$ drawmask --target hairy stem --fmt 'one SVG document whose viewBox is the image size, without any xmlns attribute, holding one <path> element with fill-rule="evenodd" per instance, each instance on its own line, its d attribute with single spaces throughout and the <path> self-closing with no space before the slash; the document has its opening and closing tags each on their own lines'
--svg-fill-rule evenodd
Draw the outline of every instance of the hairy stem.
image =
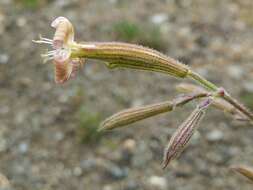
<svg viewBox="0 0 253 190">
<path fill-rule="evenodd" d="M 252 112 L 248 110 L 245 106 L 238 102 L 237 100 L 230 96 L 231 95 L 226 92 L 224 96 L 223 95 L 223 99 L 230 103 L 232 105 L 245 115 L 252 121 L 253 121 L 253 116 Z"/>
<path fill-rule="evenodd" d="M 225 91 L 224 95 L 219 97 L 223 98 L 226 101 L 232 105 L 242 113 L 246 116 L 252 121 L 253 121 L 253 114 L 244 106 L 235 99 L 228 93 Z M 188 75 L 189 78 L 191 78 L 202 85 L 203 86 L 209 90 L 213 91 L 217 91 L 218 89 L 218 87 L 214 84 L 204 78 L 198 74 L 194 72 L 190 72 Z"/>
<path fill-rule="evenodd" d="M 176 107 L 182 106 L 195 99 L 206 97 L 210 96 L 212 94 L 208 93 L 198 93 L 194 94 L 178 97 L 174 99 L 171 101 L 167 101 L 149 105 L 132 108 L 121 111 L 111 116 L 104 121 L 101 125 L 99 129 L 99 131 L 106 130 L 110 130 L 128 125 L 144 119 L 152 117 L 162 113 L 173 111 Z"/>
<path fill-rule="evenodd" d="M 213 91 L 217 91 L 218 89 L 218 87 L 216 85 L 202 77 L 202 76 L 195 72 L 192 71 L 188 73 L 187 77 L 192 79 L 199 83 L 200 84 L 208 90 Z"/>
<path fill-rule="evenodd" d="M 88 42 L 90 43 L 77 44 L 73 44 L 73 50 L 71 55 L 72 57 L 97 59 L 107 62 L 107 66 L 111 68 L 127 68 L 152 71 L 163 73 L 179 78 L 188 78 L 192 79 L 200 84 L 208 90 L 213 92 L 217 92 L 219 88 L 216 85 L 202 77 L 202 76 L 190 70 L 190 68 L 174 59 L 171 58 L 157 51 L 151 49 L 136 45 L 124 43 L 108 42 Z M 233 98 L 226 92 L 223 95 L 219 96 L 232 105 L 253 122 L 253 114 L 241 104 Z"/>
<path fill-rule="evenodd" d="M 243 121 L 250 121 L 244 114 L 232 105 L 223 99 L 221 98 L 215 98 L 213 101 L 212 106 L 213 106 L 218 109 L 224 111 L 222 112 L 228 113 L 235 117 L 235 119 Z M 188 83 L 182 83 L 178 85 L 177 84 L 176 90 L 180 92 L 187 93 L 191 93 L 196 92 L 194 93 L 200 92 L 198 93 L 204 92 L 208 92 L 207 90 L 197 85 L 192 84 Z"/>
</svg>

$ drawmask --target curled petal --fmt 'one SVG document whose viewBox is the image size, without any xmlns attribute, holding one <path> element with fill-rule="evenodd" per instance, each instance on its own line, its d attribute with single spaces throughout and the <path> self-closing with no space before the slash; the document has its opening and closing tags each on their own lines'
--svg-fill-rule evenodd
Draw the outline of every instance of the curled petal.
<svg viewBox="0 0 253 190">
<path fill-rule="evenodd" d="M 57 28 L 61 21 L 62 22 L 68 22 L 70 21 L 66 18 L 62 16 L 60 16 L 58 17 L 52 21 L 51 26 L 51 27 L 56 28 Z"/>
<path fill-rule="evenodd" d="M 72 72 L 70 77 L 72 78 L 76 77 L 77 72 L 84 63 L 84 59 L 74 59 L 70 62 L 72 65 Z"/>
<path fill-rule="evenodd" d="M 52 27 L 56 28 L 55 34 L 53 38 L 53 47 L 56 49 L 62 48 L 66 43 L 73 42 L 74 38 L 74 30 L 72 25 L 68 19 L 64 17 L 59 17 L 55 19 L 51 24 Z"/>
<path fill-rule="evenodd" d="M 60 61 L 54 60 L 55 70 L 55 82 L 58 83 L 63 83 L 70 79 L 71 78 L 75 77 L 78 70 L 81 66 L 83 64 L 83 60 L 79 59 L 66 59 L 68 60 Z"/>
<path fill-rule="evenodd" d="M 61 62 L 54 61 L 55 69 L 55 82 L 59 84 L 59 83 L 61 84 L 67 81 L 70 77 L 73 69 L 73 65 L 72 64 L 71 65 L 69 60 L 65 60 L 67 61 Z"/>
</svg>

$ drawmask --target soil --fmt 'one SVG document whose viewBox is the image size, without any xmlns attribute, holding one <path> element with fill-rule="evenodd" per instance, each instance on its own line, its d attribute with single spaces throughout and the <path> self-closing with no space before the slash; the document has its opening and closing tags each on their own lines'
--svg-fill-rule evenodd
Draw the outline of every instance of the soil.
<svg viewBox="0 0 253 190">
<path fill-rule="evenodd" d="M 40 55 L 45 48 L 31 42 L 40 34 L 51 39 L 54 31 L 50 26 L 50 21 L 59 16 L 66 16 L 73 24 L 76 31 L 76 41 L 121 41 L 148 44 L 172 57 L 180 60 L 216 84 L 225 88 L 249 107 L 253 108 L 253 21 L 252 14 L 253 0 L 204 0 L 155 1 L 151 0 L 93 0 L 71 1 L 63 0 L 45 1 L 26 0 L 22 1 L 0 0 L 0 7 L 0 159 L 0 179 L 1 189 L 32 190 L 78 189 L 97 190 L 150 190 L 154 189 L 197 190 L 225 190 L 238 189 L 249 190 L 253 188 L 252 183 L 231 170 L 230 166 L 237 164 L 253 165 L 253 129 L 248 123 L 236 121 L 228 115 L 214 109 L 209 109 L 199 129 L 188 147 L 178 160 L 173 161 L 165 171 L 161 169 L 163 150 L 172 134 L 197 104 L 192 103 L 171 113 L 165 114 L 133 124 L 127 128 L 123 128 L 100 135 L 94 130 L 103 119 L 122 109 L 172 99 L 177 93 L 174 86 L 183 81 L 161 74 L 128 70 L 108 70 L 102 62 L 88 60 L 84 67 L 78 74 L 77 78 L 62 85 L 54 84 L 53 64 L 43 64 Z M 125 39 L 114 26 L 121 21 L 133 23 L 140 29 L 141 35 Z M 145 40 L 139 39 L 150 32 L 145 28 L 154 29 L 159 33 L 153 33 Z"/>
</svg>

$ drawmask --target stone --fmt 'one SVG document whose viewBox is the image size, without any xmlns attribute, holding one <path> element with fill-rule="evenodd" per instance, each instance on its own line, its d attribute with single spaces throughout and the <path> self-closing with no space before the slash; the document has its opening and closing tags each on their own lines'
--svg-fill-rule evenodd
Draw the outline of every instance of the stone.
<svg viewBox="0 0 253 190">
<path fill-rule="evenodd" d="M 152 176 L 148 179 L 148 183 L 153 186 L 160 189 L 167 189 L 167 185 L 168 186 L 166 178 L 158 176 Z"/>
<path fill-rule="evenodd" d="M 116 4 L 118 0 L 107 0 L 110 2 L 108 3 L 115 4 Z"/>
<path fill-rule="evenodd" d="M 28 149 L 29 149 L 29 145 L 25 142 L 23 142 L 19 144 L 18 148 L 19 152 L 23 154 L 27 153 Z"/>
<path fill-rule="evenodd" d="M 81 161 L 80 165 L 83 170 L 91 170 L 97 166 L 97 164 L 96 159 L 87 159 L 89 160 L 85 160 Z"/>
<path fill-rule="evenodd" d="M 103 188 L 103 190 L 113 190 L 113 187 L 110 185 L 105 185 Z"/>
<path fill-rule="evenodd" d="M 227 68 L 228 73 L 230 76 L 231 77 L 235 79 L 239 79 L 242 78 L 243 74 L 244 76 L 244 72 L 242 68 L 242 67 L 234 65 L 232 65 Z"/>
<path fill-rule="evenodd" d="M 111 177 L 116 180 L 120 180 L 126 177 L 127 177 L 128 173 L 128 172 L 127 168 L 121 168 L 116 165 L 111 165 L 111 166 L 107 168 L 107 172 L 109 175 Z"/>
<path fill-rule="evenodd" d="M 0 64 L 7 64 L 9 60 L 9 55 L 7 54 L 0 54 Z"/>
<path fill-rule="evenodd" d="M 65 136 L 64 133 L 63 133 L 59 131 L 60 132 L 56 132 L 55 135 L 55 139 L 56 141 L 60 141 L 64 139 Z"/>
<path fill-rule="evenodd" d="M 218 130 L 217 131 L 216 129 L 212 131 L 207 134 L 207 140 L 211 142 L 216 142 L 222 140 L 224 137 L 224 135 L 222 131 Z"/>
<path fill-rule="evenodd" d="M 136 148 L 136 141 L 133 139 L 128 139 L 124 141 L 123 144 L 123 148 L 124 150 L 132 153 L 132 151 L 133 153 Z"/>
<path fill-rule="evenodd" d="M 123 189 L 126 190 L 138 190 L 140 187 L 138 183 L 132 180 L 130 180 L 127 184 L 125 188 Z"/>
<path fill-rule="evenodd" d="M 22 17 L 19 17 L 16 22 L 17 26 L 22 27 L 24 27 L 27 23 L 27 22 L 26 18 Z"/>
<path fill-rule="evenodd" d="M 247 81 L 249 82 L 245 82 L 243 85 L 244 89 L 249 92 L 252 93 L 253 93 L 253 85 L 252 81 Z"/>
<path fill-rule="evenodd" d="M 155 24 L 161 24 L 165 22 L 168 18 L 168 15 L 165 13 L 159 13 L 157 14 L 153 14 L 155 15 L 151 16 L 150 21 Z"/>
<path fill-rule="evenodd" d="M 82 174 L 82 168 L 78 167 L 75 167 L 73 171 L 73 175 L 77 177 L 81 176 Z"/>
</svg>

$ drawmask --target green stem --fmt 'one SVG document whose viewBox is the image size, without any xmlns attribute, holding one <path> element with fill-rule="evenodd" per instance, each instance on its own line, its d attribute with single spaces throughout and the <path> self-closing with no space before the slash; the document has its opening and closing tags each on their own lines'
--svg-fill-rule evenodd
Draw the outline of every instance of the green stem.
<svg viewBox="0 0 253 190">
<path fill-rule="evenodd" d="M 219 96 L 222 98 L 226 101 L 232 105 L 246 116 L 252 121 L 253 121 L 253 115 L 246 107 L 241 104 L 228 93 L 226 92 L 225 91 L 223 96 Z M 194 72 L 189 72 L 188 77 L 199 83 L 207 89 L 213 91 L 217 91 L 219 89 L 216 85 L 209 81 L 204 78 L 198 74 Z"/>
<path fill-rule="evenodd" d="M 218 93 L 219 88 L 214 84 L 193 71 L 192 71 L 185 65 L 171 58 L 151 49 L 140 46 L 130 44 L 122 43 L 118 43 L 110 42 L 106 43 L 100 42 L 102 43 L 91 43 L 77 44 L 73 44 L 71 56 L 73 57 L 97 59 L 108 62 L 107 66 L 108 65 L 112 67 L 121 67 L 153 71 L 158 72 L 165 73 L 178 78 L 183 78 L 187 77 L 192 79 L 200 84 L 210 91 Z M 246 116 L 253 122 L 253 114 L 247 109 L 233 98 L 226 92 L 217 95 L 232 105 Z"/>
<path fill-rule="evenodd" d="M 207 80 L 197 73 L 196 73 L 192 71 L 190 72 L 189 72 L 187 76 L 189 77 L 187 78 L 190 78 L 199 83 L 208 90 L 215 91 L 219 90 L 218 89 L 218 87 L 214 84 L 211 82 Z"/>
</svg>

